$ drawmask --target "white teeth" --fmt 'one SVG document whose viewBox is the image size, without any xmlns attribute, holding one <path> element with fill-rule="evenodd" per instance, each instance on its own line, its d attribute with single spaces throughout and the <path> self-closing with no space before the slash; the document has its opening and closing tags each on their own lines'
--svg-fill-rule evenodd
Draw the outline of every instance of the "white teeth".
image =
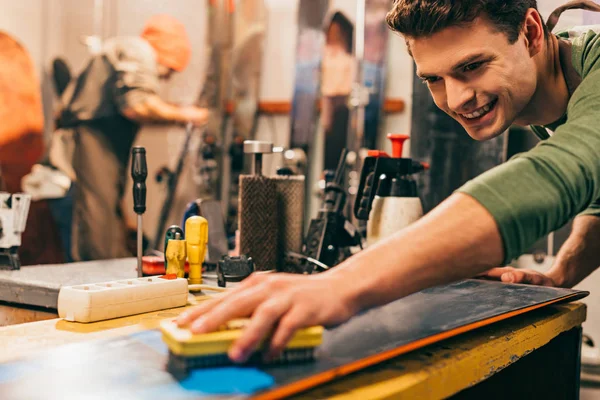
<svg viewBox="0 0 600 400">
<path fill-rule="evenodd" d="M 462 114 L 465 118 L 470 119 L 478 118 L 488 113 L 492 107 L 492 103 L 489 103 L 478 110 L 473 112 L 474 113 L 466 114 Z"/>
</svg>

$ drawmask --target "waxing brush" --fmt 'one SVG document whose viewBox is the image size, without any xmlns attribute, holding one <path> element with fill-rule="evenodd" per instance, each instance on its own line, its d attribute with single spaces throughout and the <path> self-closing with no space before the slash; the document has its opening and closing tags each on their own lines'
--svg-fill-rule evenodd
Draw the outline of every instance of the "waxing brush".
<svg viewBox="0 0 600 400">
<path fill-rule="evenodd" d="M 169 319 L 161 322 L 160 328 L 162 333 L 162 338 L 169 349 L 168 369 L 173 373 L 186 375 L 189 370 L 196 368 L 201 368 L 233 365 L 227 354 L 230 347 L 242 334 L 243 330 L 249 323 L 250 319 L 238 319 L 230 321 L 215 332 L 200 334 L 193 334 L 187 327 L 179 328 L 173 319 Z M 263 348 L 262 343 L 248 360 L 247 364 L 279 365 L 311 361 L 313 360 L 316 347 L 322 344 L 323 326 L 312 326 L 297 331 L 279 356 L 267 361 L 262 358 Z"/>
</svg>

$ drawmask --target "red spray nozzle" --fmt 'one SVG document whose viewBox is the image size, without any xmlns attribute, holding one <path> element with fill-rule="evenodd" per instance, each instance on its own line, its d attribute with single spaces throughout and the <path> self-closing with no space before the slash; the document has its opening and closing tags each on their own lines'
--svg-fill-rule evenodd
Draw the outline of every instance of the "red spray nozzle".
<svg viewBox="0 0 600 400">
<path fill-rule="evenodd" d="M 368 157 L 373 157 L 378 158 L 382 157 L 389 158 L 389 156 L 386 152 L 378 150 L 368 150 Z"/>
<path fill-rule="evenodd" d="M 391 140 L 392 144 L 392 157 L 395 158 L 400 158 L 402 157 L 403 149 L 403 145 L 406 140 L 409 139 L 409 135 L 399 134 L 391 134 L 391 133 L 387 135 L 387 138 Z"/>
<path fill-rule="evenodd" d="M 430 164 L 426 162 L 421 162 L 422 167 L 423 165 L 424 170 L 426 170 L 430 169 Z"/>
</svg>

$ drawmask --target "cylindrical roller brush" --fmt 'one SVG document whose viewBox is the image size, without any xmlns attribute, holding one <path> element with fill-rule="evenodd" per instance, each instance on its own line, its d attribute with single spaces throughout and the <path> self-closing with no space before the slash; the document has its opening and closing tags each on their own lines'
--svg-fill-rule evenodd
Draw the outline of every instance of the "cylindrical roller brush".
<svg viewBox="0 0 600 400">
<path fill-rule="evenodd" d="M 239 207 L 238 215 L 240 235 L 240 253 L 253 258 L 256 270 L 271 270 L 276 269 L 278 261 L 278 240 L 279 236 L 278 227 L 277 198 L 277 189 L 273 179 L 262 176 L 262 155 L 272 153 L 272 144 L 267 142 L 244 141 L 244 152 L 253 156 L 254 175 L 241 175 L 239 179 Z"/>
<path fill-rule="evenodd" d="M 252 257 L 255 262 L 256 270 L 271 270 L 276 268 L 278 251 L 278 236 L 277 194 L 275 182 L 271 179 L 263 176 L 243 175 L 240 178 L 239 209 L 240 253 Z"/>
<path fill-rule="evenodd" d="M 302 249 L 303 235 L 304 202 L 305 194 L 305 177 L 289 175 L 285 174 L 285 168 L 278 170 L 278 176 L 271 178 L 275 183 L 277 195 L 278 221 L 279 238 L 278 239 L 278 270 L 285 272 L 297 272 L 295 269 L 289 270 L 285 267 L 284 261 L 286 252 L 290 251 L 300 253 Z"/>
</svg>

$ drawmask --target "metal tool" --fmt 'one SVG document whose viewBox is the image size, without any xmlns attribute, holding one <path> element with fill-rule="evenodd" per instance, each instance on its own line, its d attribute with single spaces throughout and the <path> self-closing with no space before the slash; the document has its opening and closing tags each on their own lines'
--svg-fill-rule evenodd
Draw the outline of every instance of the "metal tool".
<svg viewBox="0 0 600 400">
<path fill-rule="evenodd" d="M 18 254 L 18 249 L 21 244 L 21 235 L 25 229 L 31 198 L 29 194 L 12 194 L 4 192 L 0 192 L 0 269 L 16 270 L 20 269 L 20 260 Z"/>
<path fill-rule="evenodd" d="M 195 162 L 195 170 L 193 178 L 197 186 L 204 192 L 206 197 L 213 197 L 218 199 L 221 194 L 219 175 L 219 165 L 217 160 L 221 160 L 221 150 L 217 144 L 217 139 L 215 135 L 209 132 L 205 132 L 202 136 L 200 145 L 198 147 L 198 153 Z"/>
<path fill-rule="evenodd" d="M 320 268 L 323 272 L 331 268 L 319 261 L 305 255 L 290 251 L 285 252 L 285 261 L 288 271 L 296 273 L 307 274 L 313 272 L 315 268 Z"/>
<path fill-rule="evenodd" d="M 370 100 L 370 94 L 369 89 L 365 84 L 365 36 L 366 0 L 358 0 L 356 3 L 356 22 L 354 39 L 354 57 L 356 65 L 353 84 L 349 99 L 350 113 L 350 118 L 349 133 L 347 142 L 347 146 L 350 150 L 346 161 L 349 167 L 345 177 L 345 181 L 348 196 L 345 214 L 351 222 L 355 223 L 361 232 L 363 229 L 359 221 L 353 221 L 351 205 L 357 202 L 355 198 L 359 183 L 360 171 L 362 167 L 362 159 L 361 154 L 364 154 L 365 138 L 365 122 L 366 108 L 369 104 Z"/>
<path fill-rule="evenodd" d="M 307 257 L 324 264 L 328 267 L 333 267 L 346 257 L 344 251 L 353 246 L 361 246 L 361 236 L 357 230 L 344 215 L 347 194 L 342 186 L 348 150 L 343 149 L 333 181 L 328 183 L 325 189 L 323 204 L 316 218 L 312 219 L 305 239 L 302 253 Z M 305 264 L 302 273 L 313 273 L 315 262 Z"/>
<path fill-rule="evenodd" d="M 237 257 L 225 256 L 218 262 L 217 269 L 217 281 L 219 287 L 226 287 L 226 282 L 240 282 L 254 272 L 254 263 L 252 258 L 245 255 Z"/>
<path fill-rule="evenodd" d="M 291 149 L 284 150 L 283 155 L 283 164 L 287 167 L 292 169 L 293 173 L 299 175 L 304 174 L 303 171 L 305 171 L 307 166 L 307 156 L 305 151 L 299 148 L 293 148 Z"/>
<path fill-rule="evenodd" d="M 171 171 L 168 167 L 163 167 L 156 176 L 157 183 L 158 182 L 166 181 L 166 197 L 163 203 L 160 214 L 157 229 L 151 246 L 152 250 L 157 250 L 162 240 L 169 215 L 172 209 L 178 184 L 189 149 L 189 147 L 194 129 L 194 125 L 191 122 L 186 125 L 186 134 L 183 146 L 182 146 L 175 170 Z"/>
<path fill-rule="evenodd" d="M 253 155 L 252 160 L 252 174 L 258 176 L 262 176 L 262 168 L 263 154 L 269 154 L 273 153 L 273 144 L 270 142 L 261 141 L 245 140 L 244 143 L 244 153 L 247 154 Z"/>
<path fill-rule="evenodd" d="M 132 149 L 131 175 L 133 180 L 133 192 L 134 212 L 138 215 L 137 220 L 137 264 L 138 278 L 143 276 L 142 262 L 143 248 L 143 233 L 142 216 L 146 209 L 146 182 L 147 175 L 146 152 L 144 147 L 137 146 Z"/>
</svg>

